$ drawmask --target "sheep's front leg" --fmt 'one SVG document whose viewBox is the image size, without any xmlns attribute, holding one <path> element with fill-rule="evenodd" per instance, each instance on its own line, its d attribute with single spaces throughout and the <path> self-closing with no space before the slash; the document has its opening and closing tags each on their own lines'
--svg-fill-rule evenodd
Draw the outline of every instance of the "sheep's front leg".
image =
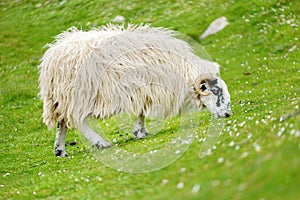
<svg viewBox="0 0 300 200">
<path fill-rule="evenodd" d="M 55 142 L 54 147 L 54 152 L 56 156 L 64 157 L 69 155 L 65 152 L 65 142 L 67 130 L 67 127 L 64 121 L 65 120 L 62 120 L 58 122 L 58 127 L 57 129 Z"/>
<path fill-rule="evenodd" d="M 148 133 L 149 135 L 148 131 L 145 126 L 145 116 L 143 115 L 139 115 L 141 116 L 136 117 L 134 124 L 133 131 L 133 133 L 136 137 L 136 139 L 139 139 L 147 137 Z"/>
<path fill-rule="evenodd" d="M 82 124 L 81 124 L 77 127 L 90 142 L 92 143 L 93 147 L 102 148 L 106 148 L 110 147 L 110 143 L 106 141 L 100 136 L 91 128 L 90 127 L 85 119 Z"/>
</svg>

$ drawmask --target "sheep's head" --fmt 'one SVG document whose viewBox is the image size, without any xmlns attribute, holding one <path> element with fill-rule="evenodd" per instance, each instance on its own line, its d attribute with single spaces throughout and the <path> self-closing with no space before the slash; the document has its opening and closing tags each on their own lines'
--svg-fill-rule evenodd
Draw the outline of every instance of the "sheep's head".
<svg viewBox="0 0 300 200">
<path fill-rule="evenodd" d="M 217 79 L 209 80 L 200 80 L 196 81 L 195 86 L 195 91 L 204 107 L 205 107 L 213 114 L 215 118 L 225 117 L 229 117 L 231 113 L 230 108 L 230 96 L 226 83 L 220 78 L 215 78 Z"/>
</svg>

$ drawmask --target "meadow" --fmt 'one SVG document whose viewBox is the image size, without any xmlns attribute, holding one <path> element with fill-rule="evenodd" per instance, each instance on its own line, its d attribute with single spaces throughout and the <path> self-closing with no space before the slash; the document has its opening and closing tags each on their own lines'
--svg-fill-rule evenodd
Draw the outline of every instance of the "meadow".
<svg viewBox="0 0 300 200">
<path fill-rule="evenodd" d="M 227 0 L 175 1 L 160 0 L 156 1 L 142 1 L 132 0 L 126 1 L 40 0 L 9 1 L 4 0 L 0 2 L 0 148 L 0 199 L 252 199 L 300 199 L 300 114 L 300 48 L 300 36 L 299 25 L 300 1 L 280 0 Z M 209 113 L 203 112 L 201 121 L 206 122 L 200 127 L 198 135 L 183 155 L 171 164 L 161 169 L 146 173 L 128 173 L 108 167 L 98 161 L 86 146 L 77 130 L 68 131 L 66 150 L 70 156 L 64 158 L 54 157 L 53 148 L 56 130 L 48 130 L 42 121 L 42 103 L 38 96 L 38 67 L 47 43 L 51 43 L 54 36 L 73 26 L 86 30 L 112 22 L 117 15 L 125 16 L 125 23 L 149 23 L 153 26 L 173 29 L 194 39 L 208 52 L 212 59 L 221 65 L 221 76 L 227 83 L 231 96 L 232 116 L 225 120 L 225 125 L 210 154 L 199 159 L 199 151 L 203 145 L 204 131 L 209 125 Z M 112 124 L 110 141 L 117 140 L 114 144 L 135 152 L 142 152 L 170 139 L 175 134 L 169 129 L 176 129 L 176 123 L 153 137 L 143 140 L 135 140 L 114 130 L 112 120 L 105 121 Z M 222 16 L 228 17 L 229 25 L 223 30 L 202 40 L 197 39 L 213 20 Z"/>
</svg>

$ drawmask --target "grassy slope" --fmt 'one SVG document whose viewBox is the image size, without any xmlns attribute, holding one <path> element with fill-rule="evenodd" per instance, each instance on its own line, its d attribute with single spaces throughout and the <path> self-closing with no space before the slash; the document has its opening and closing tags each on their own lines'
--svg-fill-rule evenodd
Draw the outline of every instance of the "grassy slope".
<svg viewBox="0 0 300 200">
<path fill-rule="evenodd" d="M 220 1 L 184 2 L 172 3 L 168 1 L 132 1 L 128 2 L 110 1 L 86 1 L 72 0 L 60 5 L 60 1 L 1 1 L 0 24 L 0 106 L 1 154 L 0 198 L 28 199 L 37 198 L 62 199 L 73 198 L 90 199 L 102 197 L 106 199 L 142 198 L 151 199 L 179 199 L 183 197 L 193 199 L 260 199 L 295 199 L 300 198 L 298 186 L 300 181 L 300 172 L 299 115 L 282 123 L 278 122 L 279 116 L 299 110 L 299 41 L 299 1 Z M 221 16 L 226 16 L 230 23 L 223 31 L 200 42 L 215 60 L 222 64 L 222 77 L 228 83 L 232 98 L 233 117 L 227 121 L 227 125 L 212 155 L 200 160 L 196 156 L 202 144 L 195 140 L 192 146 L 181 158 L 171 165 L 159 171 L 142 174 L 121 173 L 106 167 L 94 160 L 81 143 L 75 131 L 69 131 L 68 140 L 78 140 L 80 144 L 68 147 L 69 158 L 59 159 L 53 156 L 52 147 L 54 139 L 54 131 L 48 131 L 41 121 L 42 103 L 37 99 L 38 87 L 38 73 L 37 66 L 45 44 L 52 41 L 53 36 L 73 25 L 87 29 L 93 25 L 101 25 L 111 21 L 118 14 L 125 16 L 127 20 L 134 23 L 148 22 L 156 26 L 171 27 L 196 39 L 212 20 Z M 191 192 L 192 187 L 199 184 L 201 189 L 195 194 Z M 175 186 L 182 181 L 184 186 L 181 190 Z M 163 179 L 169 180 L 166 184 L 162 184 Z M 247 77 L 243 72 L 252 72 Z M 218 158 L 225 158 L 220 164 Z M 165 138 L 161 134 L 158 139 Z M 258 144 L 261 149 L 255 148 Z M 284 130 L 280 136 L 280 130 Z M 182 168 L 187 170 L 180 172 Z"/>
</svg>

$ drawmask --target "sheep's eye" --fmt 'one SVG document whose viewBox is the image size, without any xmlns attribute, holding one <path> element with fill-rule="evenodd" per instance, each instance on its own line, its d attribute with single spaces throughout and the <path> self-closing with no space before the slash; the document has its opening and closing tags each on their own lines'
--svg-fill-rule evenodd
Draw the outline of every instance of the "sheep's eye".
<svg viewBox="0 0 300 200">
<path fill-rule="evenodd" d="M 218 90 L 214 89 L 211 90 L 213 94 L 217 95 L 218 94 Z"/>
<path fill-rule="evenodd" d="M 203 83 L 201 84 L 200 85 L 200 89 L 203 91 L 207 89 L 206 85 Z"/>
</svg>

